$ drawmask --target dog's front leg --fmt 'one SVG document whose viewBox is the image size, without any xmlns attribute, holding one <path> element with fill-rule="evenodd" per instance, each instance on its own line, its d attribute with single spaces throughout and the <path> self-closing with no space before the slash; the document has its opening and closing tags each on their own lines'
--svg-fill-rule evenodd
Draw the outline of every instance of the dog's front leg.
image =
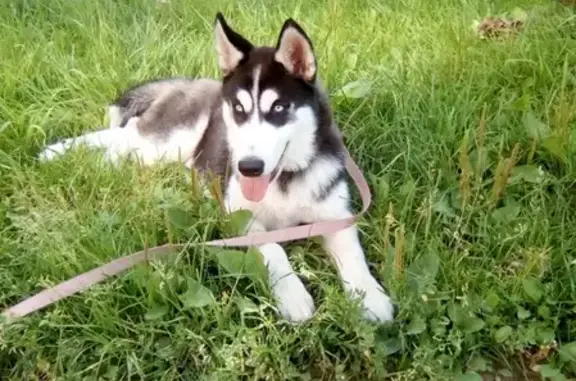
<svg viewBox="0 0 576 381">
<path fill-rule="evenodd" d="M 269 274 L 269 282 L 273 293 L 278 303 L 278 308 L 281 314 L 288 320 L 292 322 L 301 322 L 310 319 L 313 315 L 315 308 L 313 300 L 300 279 L 294 272 L 292 267 L 289 262 L 287 255 L 283 248 L 278 243 L 270 243 L 258 246 Z M 255 219 L 250 223 L 249 232 L 260 232 L 265 231 L 264 226 Z"/>
<path fill-rule="evenodd" d="M 354 225 L 343 230 L 324 236 L 324 246 L 326 250 L 332 257 L 337 267 L 345 289 L 350 296 L 354 298 L 362 298 L 363 314 L 365 318 L 374 321 L 389 321 L 393 319 L 393 315 L 394 309 L 390 299 L 384 292 L 382 287 L 370 273 L 361 244 L 359 240 L 356 226 Z"/>
</svg>

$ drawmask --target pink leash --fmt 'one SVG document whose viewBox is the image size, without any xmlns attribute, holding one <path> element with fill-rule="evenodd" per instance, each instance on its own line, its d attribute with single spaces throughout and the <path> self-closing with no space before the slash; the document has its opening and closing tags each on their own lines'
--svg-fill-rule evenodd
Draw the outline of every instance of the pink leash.
<svg viewBox="0 0 576 381">
<path fill-rule="evenodd" d="M 159 258 L 175 250 L 185 248 L 186 244 L 165 244 L 120 258 L 68 280 L 48 289 L 44 290 L 4 311 L 2 315 L 12 318 L 23 317 L 65 298 L 77 293 L 135 266 L 140 263 L 153 259 Z M 361 170 L 351 157 L 348 151 L 346 151 L 345 166 L 359 191 L 363 204 L 361 211 L 354 216 L 338 220 L 325 221 L 266 232 L 262 232 L 226 239 L 215 240 L 203 243 L 210 246 L 229 247 L 239 247 L 256 246 L 268 243 L 286 242 L 333 233 L 346 228 L 354 224 L 357 218 L 366 212 L 371 203 L 371 192 Z"/>
</svg>

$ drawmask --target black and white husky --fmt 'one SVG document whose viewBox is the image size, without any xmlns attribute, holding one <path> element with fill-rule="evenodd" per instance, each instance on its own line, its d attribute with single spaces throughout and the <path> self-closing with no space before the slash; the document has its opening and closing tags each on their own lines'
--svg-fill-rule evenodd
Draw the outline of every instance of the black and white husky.
<svg viewBox="0 0 576 381">
<path fill-rule="evenodd" d="M 149 82 L 124 92 L 109 109 L 110 128 L 92 132 L 48 146 L 40 155 L 47 160 L 64 153 L 75 143 L 100 148 L 111 161 L 134 154 L 145 164 L 152 164 L 161 160 L 180 161 L 199 170 L 224 175 L 225 200 L 228 210 L 249 209 L 255 217 L 249 228 L 251 232 L 268 230 L 325 220 L 339 219 L 351 216 L 349 189 L 345 179 L 343 141 L 333 118 L 327 97 L 317 78 L 317 63 L 311 41 L 299 25 L 290 18 L 284 23 L 275 47 L 256 47 L 228 26 L 222 14 L 218 13 L 214 25 L 218 64 L 223 73 L 223 80 L 175 78 Z M 359 239 L 356 226 L 324 236 L 324 247 L 334 260 L 349 297 L 361 298 L 364 316 L 369 320 L 384 321 L 393 320 L 393 304 L 369 271 Z M 315 309 L 313 299 L 291 267 L 284 249 L 277 243 L 259 246 L 270 275 L 270 283 L 282 315 L 292 321 L 303 321 L 312 317 Z"/>
</svg>

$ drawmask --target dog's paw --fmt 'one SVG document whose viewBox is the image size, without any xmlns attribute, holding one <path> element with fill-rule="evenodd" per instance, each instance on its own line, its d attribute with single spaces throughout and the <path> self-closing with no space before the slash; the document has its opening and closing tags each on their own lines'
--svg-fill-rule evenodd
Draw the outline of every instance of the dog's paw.
<svg viewBox="0 0 576 381">
<path fill-rule="evenodd" d="M 40 153 L 38 157 L 40 161 L 48 161 L 52 160 L 58 156 L 63 155 L 68 150 L 70 146 L 70 142 L 66 141 L 62 141 L 57 143 L 46 146 L 44 150 Z"/>
<path fill-rule="evenodd" d="M 352 298 L 360 298 L 362 306 L 362 316 L 369 321 L 382 322 L 392 321 L 394 318 L 394 307 L 389 296 L 385 293 L 380 285 L 373 279 L 348 287 L 348 291 Z"/>
<path fill-rule="evenodd" d="M 385 294 L 383 290 L 378 288 L 373 288 L 372 290 L 367 290 L 364 296 L 362 304 L 363 304 L 363 317 L 368 320 L 381 322 L 392 321 L 394 318 L 394 307 L 389 297 Z"/>
<path fill-rule="evenodd" d="M 301 281 L 296 275 L 292 274 L 281 279 L 274 285 L 273 292 L 278 302 L 277 306 L 282 316 L 291 322 L 296 323 L 308 320 L 313 316 L 315 309 L 314 301 L 306 289 Z"/>
</svg>

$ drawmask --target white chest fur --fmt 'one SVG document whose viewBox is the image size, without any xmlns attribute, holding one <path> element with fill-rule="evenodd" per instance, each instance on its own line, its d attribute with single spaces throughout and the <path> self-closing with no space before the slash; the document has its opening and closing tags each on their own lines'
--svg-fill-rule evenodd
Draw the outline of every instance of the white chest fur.
<svg viewBox="0 0 576 381">
<path fill-rule="evenodd" d="M 231 211 L 242 209 L 250 210 L 255 218 L 249 230 L 254 231 L 279 229 L 298 224 L 338 219 L 350 216 L 352 212 L 348 209 L 349 189 L 345 182 L 338 182 L 325 197 L 318 197 L 337 177 L 342 168 L 334 159 L 316 159 L 302 176 L 295 178 L 284 192 L 277 183 L 271 184 L 264 198 L 258 203 L 250 202 L 243 197 L 239 184 L 235 177 L 231 178 L 227 187 L 226 198 L 227 207 Z M 388 296 L 383 292 L 382 288 L 369 271 L 355 226 L 351 227 L 323 236 L 325 249 L 331 256 L 338 269 L 345 288 L 351 297 L 361 297 L 364 310 L 363 315 L 368 319 L 382 321 L 391 320 L 393 315 L 393 307 Z M 282 247 L 275 243 L 269 243 L 258 247 L 269 272 L 269 280 L 274 294 L 278 301 L 278 307 L 282 314 L 293 321 L 302 321 L 310 318 L 314 310 L 314 302 L 299 278 L 295 274 Z"/>
</svg>

